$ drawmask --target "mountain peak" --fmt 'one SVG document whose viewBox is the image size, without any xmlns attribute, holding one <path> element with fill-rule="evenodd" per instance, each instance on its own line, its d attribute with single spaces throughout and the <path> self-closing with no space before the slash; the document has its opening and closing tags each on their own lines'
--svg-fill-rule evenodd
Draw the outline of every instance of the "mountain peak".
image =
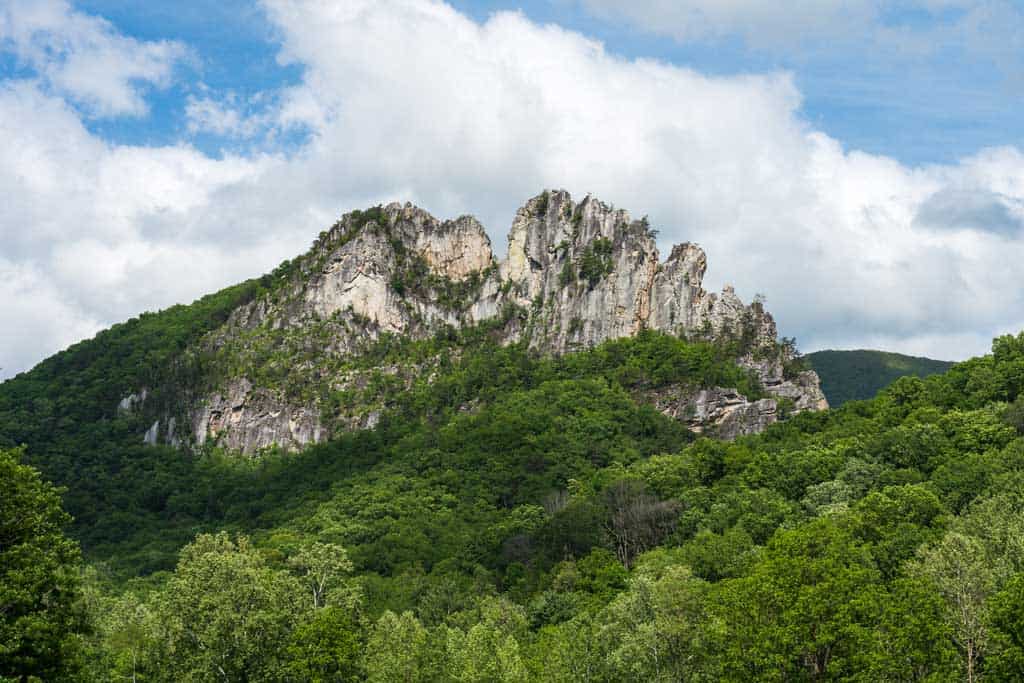
<svg viewBox="0 0 1024 683">
<path fill-rule="evenodd" d="M 224 326 L 207 337 L 205 347 L 226 369 L 184 420 L 191 421 L 196 442 L 215 436 L 232 448 L 249 452 L 274 443 L 292 448 L 327 437 L 335 429 L 365 427 L 377 419 L 365 411 L 333 425 L 324 423 L 316 391 L 296 399 L 294 388 L 259 381 L 276 350 L 290 365 L 274 371 L 290 375 L 289 384 L 310 387 L 346 387 L 353 381 L 348 362 L 389 334 L 419 341 L 442 332 L 486 325 L 492 339 L 503 344 L 521 342 L 540 353 L 563 354 L 648 330 L 730 345 L 740 361 L 756 373 L 769 393 L 792 400 L 797 410 L 825 407 L 816 377 L 785 378 L 783 370 L 792 352 L 777 343 L 775 322 L 758 301 L 746 306 L 730 287 L 719 294 L 706 292 L 701 285 L 707 264 L 705 252 L 692 242 L 676 245 L 662 263 L 650 224 L 589 195 L 577 204 L 565 190 L 548 190 L 526 201 L 515 215 L 509 232 L 507 258 L 497 261 L 483 226 L 472 215 L 442 221 L 414 205 L 393 203 L 347 214 L 321 235 L 309 252 L 283 267 L 271 292 L 236 309 Z M 762 415 L 766 405 L 753 412 Z"/>
</svg>

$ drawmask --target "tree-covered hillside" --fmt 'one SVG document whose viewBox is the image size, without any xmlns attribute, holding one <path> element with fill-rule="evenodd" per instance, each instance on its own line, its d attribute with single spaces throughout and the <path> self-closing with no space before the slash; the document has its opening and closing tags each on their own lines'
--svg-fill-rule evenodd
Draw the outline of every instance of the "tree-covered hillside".
<svg viewBox="0 0 1024 683">
<path fill-rule="evenodd" d="M 873 397 L 882 389 L 900 377 L 911 375 L 921 377 L 946 372 L 954 363 L 888 352 L 869 350 L 842 351 L 826 350 L 807 354 L 803 357 L 820 376 L 822 389 L 832 408 L 852 400 L 865 400 Z"/>
<path fill-rule="evenodd" d="M 648 335 L 559 360 L 538 359 L 513 348 L 470 355 L 433 394 L 412 398 L 379 427 L 312 448 L 306 453 L 245 463 L 212 453 L 198 456 L 163 504 L 160 522 L 93 548 L 93 565 L 77 594 L 92 613 L 92 630 L 80 634 L 87 680 L 364 680 L 487 681 L 542 680 L 902 680 L 1013 679 L 1020 676 L 1023 557 L 1015 540 L 1024 534 L 1024 398 L 1024 335 L 998 339 L 992 355 L 960 364 L 945 376 L 901 379 L 875 399 L 819 414 L 809 413 L 734 443 L 690 439 L 676 424 L 634 401 L 630 388 L 716 365 L 705 354 L 669 337 Z M 108 567 L 146 571 L 145 557 L 162 555 L 165 530 L 175 539 L 205 528 L 228 533 L 201 534 L 182 550 L 174 570 L 127 582 Z M 480 404 L 436 409 L 438 397 L 482 390 Z"/>
<path fill-rule="evenodd" d="M 19 476 L 0 479 L 0 500 L 7 501 L 32 478 L 20 458 L 68 488 L 64 502 L 78 517 L 70 532 L 85 544 L 85 566 L 69 551 L 42 568 L 65 580 L 60 600 L 24 601 L 26 613 L 55 628 L 31 632 L 18 652 L 0 648 L 0 676 L 48 675 L 44 661 L 18 655 L 56 644 L 73 644 L 75 661 L 60 675 L 85 680 L 348 681 L 1015 680 L 1024 676 L 1024 550 L 1024 335 L 996 339 L 992 354 L 956 365 L 946 375 L 899 379 L 875 398 L 821 413 L 802 413 L 762 434 L 727 443 L 694 435 L 644 402 L 645 393 L 670 385 L 738 385 L 757 396 L 756 382 L 715 348 L 649 332 L 555 359 L 490 341 L 484 328 L 416 342 L 383 337 L 375 358 L 442 356 L 434 372 L 391 396 L 379 425 L 292 454 L 271 452 L 249 460 L 210 448 L 191 454 L 137 442 L 148 417 L 118 412 L 116 402 L 137 381 L 125 372 L 169 372 L 178 366 L 159 353 L 215 324 L 233 291 L 197 308 L 144 317 L 77 347 L 0 387 L 0 439 L 28 447 L 2 457 Z M 52 494 L 31 494 L 23 505 L 1 507 L 0 529 L 22 529 L 36 504 L 53 521 Z M 2 577 L 25 566 L 23 543 L 0 539 Z M 0 628 L 14 633 L 13 611 L 0 611 Z M 131 350 L 138 363 L 121 366 L 118 357 Z M 19 585 L 4 577 L 4 591 L 17 592 Z M 185 370 L 174 381 L 187 388 Z"/>
</svg>

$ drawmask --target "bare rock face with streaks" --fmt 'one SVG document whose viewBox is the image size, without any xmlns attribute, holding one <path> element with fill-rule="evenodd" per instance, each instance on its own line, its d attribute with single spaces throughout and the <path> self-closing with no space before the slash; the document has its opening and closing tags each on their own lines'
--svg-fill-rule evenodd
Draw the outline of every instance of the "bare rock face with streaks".
<svg viewBox="0 0 1024 683">
<path fill-rule="evenodd" d="M 372 322 L 373 333 L 388 332 L 418 336 L 444 324 L 461 323 L 460 312 L 439 299 L 436 291 L 406 291 L 403 278 L 411 273 L 429 275 L 444 283 L 458 283 L 493 269 L 494 259 L 486 232 L 475 218 L 465 216 L 453 221 L 441 222 L 416 206 L 393 203 L 379 210 L 349 214 L 319 237 L 310 252 L 294 262 L 296 268 L 276 303 L 261 298 L 239 309 L 227 324 L 253 328 L 271 319 L 276 326 L 302 326 L 314 319 L 327 319 L 337 316 Z"/>
<path fill-rule="evenodd" d="M 313 410 L 304 406 L 295 406 L 278 400 L 273 393 L 255 387 L 247 380 L 243 378 L 229 383 L 223 393 L 217 393 L 207 398 L 196 417 L 196 422 L 204 427 L 195 431 L 195 439 L 201 446 L 207 438 L 216 439 L 223 434 L 231 436 L 229 443 L 238 444 L 238 449 L 248 453 L 276 445 L 285 449 L 294 449 L 322 439 L 319 415 Z"/>
<path fill-rule="evenodd" d="M 744 435 L 760 433 L 779 419 L 779 404 L 772 398 L 751 400 L 733 388 L 713 387 L 694 391 L 679 387 L 669 387 L 658 391 L 651 392 L 644 398 L 664 414 L 685 423 L 693 433 L 708 435 L 727 440 L 731 440 Z"/>
<path fill-rule="evenodd" d="M 752 345 L 775 344 L 776 334 L 774 322 L 758 303 L 747 307 L 729 286 L 720 294 L 704 292 L 702 285 L 707 259 L 701 247 L 687 243 L 675 246 L 665 262 L 660 262 L 655 238 L 645 219 L 633 220 L 626 211 L 615 209 L 589 196 L 576 205 L 565 191 L 547 193 L 533 199 L 517 212 L 510 234 L 507 260 L 501 264 L 501 276 L 510 282 L 521 303 L 543 302 L 537 332 L 529 338 L 532 345 L 555 354 L 652 329 L 683 337 L 720 338 L 753 334 Z"/>
<path fill-rule="evenodd" d="M 565 191 L 548 191 L 528 201 L 516 214 L 509 233 L 507 258 L 497 262 L 484 228 L 471 216 L 442 221 L 407 203 L 348 214 L 321 235 L 308 253 L 284 265 L 272 274 L 273 293 L 236 309 L 222 328 L 208 336 L 201 351 L 239 360 L 189 412 L 194 443 L 214 442 L 250 454 L 272 445 L 293 450 L 330 437 L 333 431 L 371 427 L 381 412 L 373 407 L 357 414 L 340 409 L 335 420 L 324 420 L 325 408 L 314 392 L 298 391 L 247 371 L 271 340 L 292 372 L 299 371 L 309 384 L 343 392 L 366 379 L 344 365 L 386 334 L 422 339 L 446 327 L 458 328 L 495 320 L 494 335 L 504 343 L 523 341 L 543 353 L 563 354 L 650 329 L 686 338 L 740 340 L 749 353 L 737 361 L 755 371 L 771 399 L 750 401 L 730 388 L 707 389 L 698 394 L 653 402 L 697 431 L 712 431 L 724 438 L 761 431 L 778 418 L 777 398 L 792 412 L 828 407 L 813 371 L 784 377 L 787 352 L 778 353 L 776 324 L 760 303 L 744 304 L 728 286 L 722 293 L 708 293 L 701 287 L 707 265 L 704 250 L 689 242 L 675 246 L 663 262 L 648 223 L 589 196 L 577 203 Z"/>
</svg>

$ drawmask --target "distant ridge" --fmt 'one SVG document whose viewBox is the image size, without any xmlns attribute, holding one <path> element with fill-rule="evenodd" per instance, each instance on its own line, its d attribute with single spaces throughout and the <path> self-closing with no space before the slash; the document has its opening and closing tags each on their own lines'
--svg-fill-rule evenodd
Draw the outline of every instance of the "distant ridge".
<svg viewBox="0 0 1024 683">
<path fill-rule="evenodd" d="M 871 399 L 882 389 L 900 377 L 910 375 L 922 377 L 946 372 L 955 363 L 922 357 L 909 356 L 897 353 L 873 350 L 823 350 L 803 356 L 820 377 L 822 389 L 831 407 L 837 407 L 848 401 Z"/>
</svg>

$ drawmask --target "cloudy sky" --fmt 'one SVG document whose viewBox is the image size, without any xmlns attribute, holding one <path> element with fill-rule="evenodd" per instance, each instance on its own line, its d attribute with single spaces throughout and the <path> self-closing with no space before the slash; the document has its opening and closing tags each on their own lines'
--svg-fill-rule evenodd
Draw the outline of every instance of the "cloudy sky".
<svg viewBox="0 0 1024 683">
<path fill-rule="evenodd" d="M 443 218 L 473 212 L 487 225 L 500 256 L 515 207 L 547 186 L 596 196 L 651 219 L 666 246 L 696 240 L 709 252 L 708 288 L 733 283 L 744 298 L 764 293 L 784 335 L 797 337 L 802 349 L 873 347 L 957 360 L 986 350 L 993 335 L 1024 329 L 1024 37 L 1024 12 L 1018 0 L 528 0 L 431 0 L 183 0 L 143 3 L 126 0 L 0 0 L 0 377 L 9 376 L 119 320 L 178 303 L 263 272 L 306 249 L 317 233 L 345 211 L 389 200 L 412 200 Z"/>
</svg>

